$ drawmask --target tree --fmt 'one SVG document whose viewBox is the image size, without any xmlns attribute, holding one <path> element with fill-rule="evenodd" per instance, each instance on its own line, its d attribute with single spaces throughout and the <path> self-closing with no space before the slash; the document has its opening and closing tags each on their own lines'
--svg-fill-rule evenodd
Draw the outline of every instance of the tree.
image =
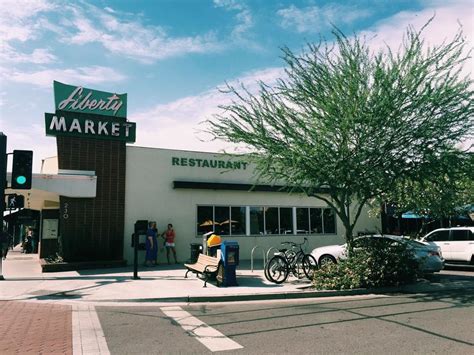
<svg viewBox="0 0 474 355">
<path fill-rule="evenodd" d="M 461 154 L 459 158 L 454 158 L 450 155 L 445 155 L 443 160 L 436 164 L 437 171 L 432 171 L 426 174 L 426 179 L 400 179 L 397 183 L 394 189 L 384 194 L 385 201 L 396 201 L 398 211 L 401 212 L 410 210 L 419 215 L 424 215 L 433 218 L 450 218 L 465 214 L 469 211 L 463 211 L 463 206 L 470 206 L 474 201 L 474 181 L 472 173 L 474 170 L 474 153 Z"/>
<path fill-rule="evenodd" d="M 255 164 L 258 177 L 270 183 L 282 182 L 293 191 L 301 192 L 324 201 L 333 208 L 345 227 L 345 239 L 351 244 L 354 227 L 365 205 L 370 201 L 383 198 L 403 181 L 428 181 L 431 172 L 442 171 L 449 176 L 451 172 L 442 170 L 447 155 L 455 162 L 466 155 L 455 145 L 473 133 L 473 95 L 471 78 L 461 75 L 462 67 L 468 56 L 464 55 L 465 44 L 461 31 L 448 43 L 427 47 L 421 37 L 426 25 L 419 31 L 408 28 L 397 53 L 387 48 L 376 53 L 371 52 L 367 40 L 358 36 L 349 39 L 340 30 L 334 29 L 335 40 L 332 44 L 322 41 L 317 44 L 309 44 L 301 54 L 296 54 L 287 48 L 283 48 L 286 77 L 282 78 L 272 87 L 261 82 L 257 93 L 251 93 L 244 87 L 238 89 L 228 85 L 225 91 L 234 98 L 231 104 L 221 106 L 222 112 L 209 121 L 209 131 L 215 138 L 242 145 L 249 151 L 248 157 Z"/>
</svg>

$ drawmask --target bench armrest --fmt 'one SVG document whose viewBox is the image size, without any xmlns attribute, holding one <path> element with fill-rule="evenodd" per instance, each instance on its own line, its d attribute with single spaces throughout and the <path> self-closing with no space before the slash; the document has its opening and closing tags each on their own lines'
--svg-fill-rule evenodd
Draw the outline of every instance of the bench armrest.
<svg viewBox="0 0 474 355">
<path fill-rule="evenodd" d="M 209 267 L 217 269 L 215 270 L 216 272 L 218 268 L 218 264 L 217 266 L 215 265 L 206 265 L 204 269 L 204 272 L 210 272 L 210 270 L 208 270 Z"/>
</svg>

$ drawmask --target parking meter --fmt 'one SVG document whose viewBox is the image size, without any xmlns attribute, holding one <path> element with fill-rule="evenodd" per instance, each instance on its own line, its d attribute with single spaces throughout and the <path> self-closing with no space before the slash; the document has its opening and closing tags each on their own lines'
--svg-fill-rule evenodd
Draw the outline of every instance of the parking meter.
<svg viewBox="0 0 474 355">
<path fill-rule="evenodd" d="M 148 225 L 148 220 L 137 220 L 134 225 L 134 232 L 132 235 L 132 246 L 134 249 L 134 272 L 132 278 L 136 280 L 141 278 L 138 275 L 138 250 L 145 250 L 146 248 L 145 242 L 141 243 L 140 240 L 140 236 L 146 236 Z"/>
</svg>

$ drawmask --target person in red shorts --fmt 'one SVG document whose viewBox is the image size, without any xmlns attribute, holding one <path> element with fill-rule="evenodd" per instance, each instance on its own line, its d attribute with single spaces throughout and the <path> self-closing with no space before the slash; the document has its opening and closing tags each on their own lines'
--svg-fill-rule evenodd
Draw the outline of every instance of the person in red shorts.
<svg viewBox="0 0 474 355">
<path fill-rule="evenodd" d="M 178 263 L 176 254 L 175 245 L 175 232 L 172 224 L 168 224 L 167 229 L 166 231 L 162 233 L 162 237 L 164 237 L 168 264 L 170 264 L 170 249 L 173 253 L 173 256 L 176 264 Z"/>
</svg>

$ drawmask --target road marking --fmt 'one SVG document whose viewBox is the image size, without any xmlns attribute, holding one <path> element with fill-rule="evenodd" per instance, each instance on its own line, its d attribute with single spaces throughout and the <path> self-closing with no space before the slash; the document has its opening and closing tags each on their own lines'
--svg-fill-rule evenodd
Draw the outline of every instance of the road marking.
<svg viewBox="0 0 474 355">
<path fill-rule="evenodd" d="M 73 349 L 73 355 L 93 354 L 110 355 L 103 331 L 94 306 L 92 305 L 84 305 L 80 304 L 78 305 L 73 305 L 72 316 Z"/>
<path fill-rule="evenodd" d="M 180 307 L 176 306 L 171 307 L 162 307 L 161 310 L 166 316 L 172 319 L 182 326 L 182 328 L 213 352 L 240 349 L 244 347 L 242 346 L 215 329 L 209 326 Z"/>
</svg>

